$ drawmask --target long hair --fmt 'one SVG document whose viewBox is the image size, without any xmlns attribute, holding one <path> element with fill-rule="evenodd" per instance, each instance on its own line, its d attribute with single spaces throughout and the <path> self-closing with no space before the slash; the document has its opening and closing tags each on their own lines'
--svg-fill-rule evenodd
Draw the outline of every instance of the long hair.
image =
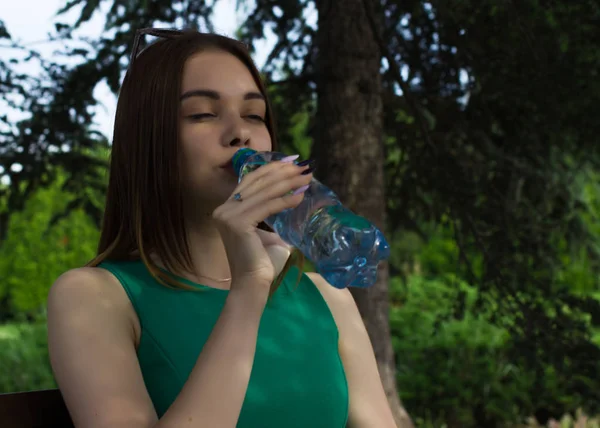
<svg viewBox="0 0 600 428">
<path fill-rule="evenodd" d="M 163 285 L 180 289 L 197 290 L 174 277 L 170 272 L 193 271 L 183 213 L 183 197 L 181 171 L 181 151 L 179 129 L 181 80 L 185 63 L 192 55 L 207 50 L 219 50 L 232 54 L 246 66 L 267 103 L 265 122 L 271 138 L 273 150 L 278 149 L 272 108 L 259 72 L 243 43 L 227 37 L 187 30 L 169 33 L 175 35 L 157 40 L 137 55 L 135 48 L 118 97 L 110 162 L 108 187 L 97 255 L 86 266 L 96 266 L 105 260 L 130 260 L 140 258 L 152 276 Z M 272 284 L 271 296 L 293 263 L 303 265 L 304 259 L 298 250 L 294 249 L 284 268 Z M 169 272 L 160 269 L 150 256 L 154 252 Z M 271 230 L 263 223 L 260 228 Z"/>
</svg>

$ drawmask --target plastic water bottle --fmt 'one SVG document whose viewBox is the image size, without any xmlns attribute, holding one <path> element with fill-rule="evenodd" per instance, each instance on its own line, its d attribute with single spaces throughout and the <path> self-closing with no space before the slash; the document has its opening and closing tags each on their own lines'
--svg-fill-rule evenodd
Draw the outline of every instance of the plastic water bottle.
<svg viewBox="0 0 600 428">
<path fill-rule="evenodd" d="M 343 206 L 335 193 L 313 177 L 301 203 L 293 209 L 288 209 L 268 217 L 265 221 L 285 242 L 299 249 L 315 266 L 318 272 L 331 284 L 337 288 L 372 286 L 376 282 L 378 264 L 390 256 L 389 246 L 382 232 L 366 219 L 355 214 Z M 246 148 L 237 151 L 232 160 L 234 170 L 241 181 L 246 174 L 272 161 L 280 160 L 288 155 L 276 152 L 259 152 Z"/>
</svg>

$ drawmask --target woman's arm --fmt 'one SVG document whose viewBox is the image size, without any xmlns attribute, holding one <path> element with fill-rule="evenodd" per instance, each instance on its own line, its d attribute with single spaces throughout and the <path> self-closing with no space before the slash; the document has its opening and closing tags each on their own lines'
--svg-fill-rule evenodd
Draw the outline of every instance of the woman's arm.
<svg viewBox="0 0 600 428">
<path fill-rule="evenodd" d="M 259 323 L 267 296 L 262 297 L 250 284 L 244 284 L 230 293 L 224 308 L 189 377 L 177 399 L 159 421 L 145 386 L 136 353 L 134 328 L 131 314 L 133 310 L 125 292 L 116 279 L 105 270 L 96 268 L 82 268 L 70 271 L 60 277 L 52 287 L 48 299 L 48 327 L 50 359 L 55 376 L 75 425 L 83 427 L 139 428 L 146 427 L 235 427 L 247 388 L 254 358 Z"/>
<path fill-rule="evenodd" d="M 310 273 L 308 275 L 320 291 L 329 306 L 337 325 L 339 332 L 339 349 L 348 382 L 349 392 L 349 413 L 348 428 L 397 428 L 380 378 L 374 353 L 368 334 L 354 300 L 348 289 L 340 290 L 330 285 L 320 274 Z"/>
<path fill-rule="evenodd" d="M 229 293 L 222 311 L 187 381 L 178 397 L 156 427 L 213 427 L 234 428 L 237 423 L 246 393 L 253 365 L 260 321 L 268 296 L 268 287 L 265 293 L 257 293 L 255 284 L 236 284 Z"/>
</svg>

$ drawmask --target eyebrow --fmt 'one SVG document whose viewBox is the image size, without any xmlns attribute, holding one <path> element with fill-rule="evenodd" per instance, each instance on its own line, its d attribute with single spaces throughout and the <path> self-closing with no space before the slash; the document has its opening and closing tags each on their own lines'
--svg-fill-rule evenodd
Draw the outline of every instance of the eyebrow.
<svg viewBox="0 0 600 428">
<path fill-rule="evenodd" d="M 191 97 L 204 97 L 209 98 L 215 100 L 220 100 L 221 98 L 220 94 L 216 91 L 213 90 L 197 89 L 195 90 L 191 90 L 186 92 L 180 97 L 180 101 L 184 100 Z M 265 97 L 259 92 L 249 92 L 244 95 L 244 100 L 254 100 L 256 99 L 265 101 Z"/>
</svg>

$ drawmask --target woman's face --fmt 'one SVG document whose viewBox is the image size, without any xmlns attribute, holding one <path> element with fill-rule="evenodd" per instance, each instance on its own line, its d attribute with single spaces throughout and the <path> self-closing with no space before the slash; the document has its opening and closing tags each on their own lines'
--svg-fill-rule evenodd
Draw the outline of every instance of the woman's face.
<svg viewBox="0 0 600 428">
<path fill-rule="evenodd" d="M 242 62 L 229 53 L 214 50 L 202 52 L 189 58 L 185 64 L 182 81 L 180 131 L 184 170 L 185 199 L 194 204 L 201 203 L 204 209 L 213 209 L 231 195 L 237 183 L 237 179 L 229 165 L 234 153 L 242 147 L 249 147 L 258 151 L 271 151 L 271 140 L 265 121 L 266 103 L 250 72 Z"/>
</svg>

